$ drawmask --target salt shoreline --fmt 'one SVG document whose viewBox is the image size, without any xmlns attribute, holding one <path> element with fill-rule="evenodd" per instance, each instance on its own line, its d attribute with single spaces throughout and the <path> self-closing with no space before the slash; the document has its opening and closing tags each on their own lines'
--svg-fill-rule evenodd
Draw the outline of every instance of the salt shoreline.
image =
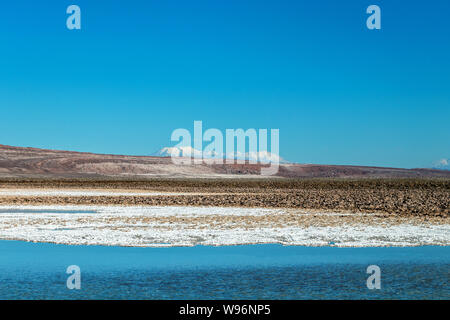
<svg viewBox="0 0 450 320">
<path fill-rule="evenodd" d="M 147 247 L 161 247 L 207 245 L 216 246 L 277 243 L 282 245 L 356 247 L 444 245 L 450 245 L 450 225 L 445 219 L 445 223 L 437 224 L 414 219 L 400 220 L 394 218 L 378 218 L 369 214 L 350 214 L 298 211 L 279 209 L 222 207 L 136 207 L 49 205 L 44 206 L 0 206 L 0 239 L 78 245 L 93 245 Z"/>
</svg>

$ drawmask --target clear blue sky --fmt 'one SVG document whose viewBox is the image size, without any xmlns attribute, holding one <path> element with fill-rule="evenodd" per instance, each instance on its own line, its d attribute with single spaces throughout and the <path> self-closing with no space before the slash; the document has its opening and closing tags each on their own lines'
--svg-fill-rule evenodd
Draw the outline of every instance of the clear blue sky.
<svg viewBox="0 0 450 320">
<path fill-rule="evenodd" d="M 15 0 L 2 2 L 0 9 L 0 144 L 120 154 L 150 154 L 162 147 L 171 145 L 170 136 L 175 128 L 192 128 L 194 120 L 203 120 L 204 128 L 280 128 L 280 155 L 288 160 L 305 163 L 372 165 L 403 167 L 423 167 L 450 154 L 450 0 L 404 1 L 399 0 L 341 1 L 220 0 L 156 1 Z M 71 31 L 66 28 L 66 7 L 71 4 L 80 5 L 82 12 L 82 31 Z M 366 29 L 366 7 L 371 4 L 380 5 L 382 12 L 382 30 Z"/>
</svg>

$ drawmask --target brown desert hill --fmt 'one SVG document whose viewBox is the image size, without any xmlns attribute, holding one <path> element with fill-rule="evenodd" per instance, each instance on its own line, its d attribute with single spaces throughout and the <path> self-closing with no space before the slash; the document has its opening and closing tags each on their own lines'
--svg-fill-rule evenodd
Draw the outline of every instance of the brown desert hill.
<svg viewBox="0 0 450 320">
<path fill-rule="evenodd" d="M 262 164 L 232 164 L 214 165 L 206 164 L 184 165 L 175 165 L 169 157 L 115 155 L 43 149 L 0 145 L 0 177 L 28 177 L 32 178 L 49 177 L 97 177 L 101 176 L 112 177 L 137 177 L 141 178 L 164 177 L 190 177 L 194 178 L 241 177 L 258 177 Z M 450 171 L 431 169 L 410 169 L 375 167 L 336 165 L 290 164 L 281 164 L 277 177 L 300 178 L 313 178 L 317 177 L 326 178 L 335 177 L 344 178 L 348 177 L 353 178 L 365 177 L 370 178 L 398 178 L 439 177 L 450 178 Z"/>
</svg>

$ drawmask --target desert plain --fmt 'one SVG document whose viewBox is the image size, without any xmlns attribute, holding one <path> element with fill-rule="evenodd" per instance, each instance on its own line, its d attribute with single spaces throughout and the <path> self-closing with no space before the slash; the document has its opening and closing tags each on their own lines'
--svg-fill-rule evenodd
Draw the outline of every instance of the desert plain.
<svg viewBox="0 0 450 320">
<path fill-rule="evenodd" d="M 286 245 L 332 246 L 395 246 L 450 245 L 450 180 L 433 178 L 412 179 L 408 178 L 367 178 L 361 179 L 327 178 L 305 179 L 273 178 L 239 178 L 235 179 L 195 178 L 114 179 L 102 178 L 42 179 L 4 178 L 0 181 L 0 239 L 73 244 L 135 246 L 166 246 L 227 245 L 265 243 L 278 243 Z"/>
</svg>

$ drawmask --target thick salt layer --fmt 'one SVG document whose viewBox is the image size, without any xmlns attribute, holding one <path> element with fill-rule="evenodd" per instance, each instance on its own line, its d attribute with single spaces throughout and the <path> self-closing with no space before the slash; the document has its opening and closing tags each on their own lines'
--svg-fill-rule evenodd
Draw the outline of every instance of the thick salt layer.
<svg viewBox="0 0 450 320">
<path fill-rule="evenodd" d="M 278 243 L 286 245 L 316 246 L 331 245 L 346 247 L 385 246 L 450 245 L 450 224 L 435 225 L 431 224 L 399 224 L 395 225 L 381 224 L 373 225 L 360 223 L 349 225 L 341 224 L 334 226 L 312 226 L 280 227 L 279 223 L 273 226 L 236 224 L 232 218 L 275 216 L 288 213 L 282 209 L 199 207 L 113 207 L 91 206 L 0 206 L 0 239 L 69 244 L 127 246 L 182 246 L 205 245 L 228 245 L 266 243 Z M 220 224 L 210 223 L 215 218 L 230 216 L 230 220 L 221 220 Z"/>
</svg>

